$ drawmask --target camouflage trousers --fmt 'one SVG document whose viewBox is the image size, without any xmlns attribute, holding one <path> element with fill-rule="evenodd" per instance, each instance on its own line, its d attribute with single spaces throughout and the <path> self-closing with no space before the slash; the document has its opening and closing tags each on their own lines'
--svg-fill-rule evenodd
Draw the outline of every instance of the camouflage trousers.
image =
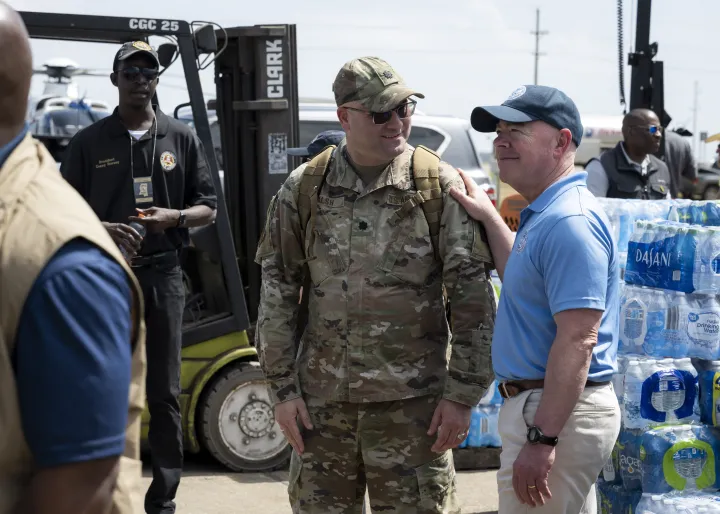
<svg viewBox="0 0 720 514">
<path fill-rule="evenodd" d="M 433 395 L 405 400 L 361 404 L 329 401 L 311 397 L 304 397 L 313 425 L 313 430 L 302 429 L 305 450 L 302 456 L 293 451 L 290 466 L 288 491 L 293 514 L 361 514 L 367 486 L 372 513 L 389 512 L 396 514 L 457 514 L 461 512 L 456 495 L 455 472 L 451 449 L 439 455 L 430 450 L 438 435 L 428 436 L 427 432 L 439 399 Z"/>
</svg>

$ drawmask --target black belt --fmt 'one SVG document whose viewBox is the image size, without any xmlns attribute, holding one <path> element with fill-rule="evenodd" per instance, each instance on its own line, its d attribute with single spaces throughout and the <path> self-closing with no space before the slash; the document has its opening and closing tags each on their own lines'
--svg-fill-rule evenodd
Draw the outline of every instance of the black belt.
<svg viewBox="0 0 720 514">
<path fill-rule="evenodd" d="M 504 399 L 512 398 L 527 390 L 542 388 L 544 387 L 544 379 L 538 379 L 534 380 L 515 380 L 503 382 L 500 382 L 498 387 L 501 395 Z M 585 387 L 598 387 L 610 384 L 610 381 L 597 382 L 588 380 L 585 384 Z"/>
<path fill-rule="evenodd" d="M 130 262 L 131 268 L 152 267 L 171 267 L 179 264 L 179 257 L 177 251 L 167 251 L 149 255 L 133 257 Z"/>
</svg>

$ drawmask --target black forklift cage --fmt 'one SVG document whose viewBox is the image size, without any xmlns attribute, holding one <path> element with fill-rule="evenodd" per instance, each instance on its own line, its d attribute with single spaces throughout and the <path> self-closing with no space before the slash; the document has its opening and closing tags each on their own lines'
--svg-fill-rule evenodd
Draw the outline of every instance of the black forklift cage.
<svg viewBox="0 0 720 514">
<path fill-rule="evenodd" d="M 171 36 L 177 39 L 178 52 L 182 61 L 196 132 L 204 147 L 217 195 L 217 212 L 215 228 L 219 246 L 221 263 L 231 309 L 230 316 L 187 329 L 183 331 L 183 346 L 188 346 L 237 331 L 246 330 L 250 325 L 243 290 L 242 281 L 236 258 L 226 204 L 219 177 L 217 160 L 215 155 L 197 64 L 197 58 L 193 34 L 188 21 L 150 18 L 135 18 L 66 14 L 21 11 L 20 14 L 31 38 L 114 44 L 120 45 L 129 41 L 141 40 L 147 42 L 150 36 Z"/>
</svg>

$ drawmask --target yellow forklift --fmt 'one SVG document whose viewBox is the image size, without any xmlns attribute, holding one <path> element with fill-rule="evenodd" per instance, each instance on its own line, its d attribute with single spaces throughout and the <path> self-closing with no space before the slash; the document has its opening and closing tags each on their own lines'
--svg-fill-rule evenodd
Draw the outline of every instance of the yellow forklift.
<svg viewBox="0 0 720 514">
<path fill-rule="evenodd" d="M 286 155 L 286 147 L 298 146 L 298 105 L 295 25 L 283 25 L 222 28 L 211 23 L 149 18 L 132 18 L 32 12 L 20 12 L 31 38 L 111 44 L 118 48 L 123 42 L 161 37 L 164 42 L 157 47 L 161 63 L 161 74 L 171 67 L 185 76 L 194 128 L 204 146 L 218 196 L 217 219 L 211 226 L 191 230 L 191 245 L 182 255 L 186 290 L 186 305 L 183 322 L 182 389 L 180 398 L 186 450 L 194 454 L 206 449 L 218 462 L 235 471 L 267 471 L 285 467 L 292 451 L 275 421 L 264 377 L 259 367 L 252 328 L 257 315 L 260 281 L 259 267 L 252 261 L 269 200 L 299 161 Z M 216 104 L 222 135 L 222 180 L 214 147 L 198 71 L 215 63 Z M 67 134 L 38 134 L 38 138 L 59 155 L 69 140 Z M 143 439 L 146 443 L 149 413 L 144 413 Z M 153 103 L 161 104 L 157 95 Z"/>
</svg>

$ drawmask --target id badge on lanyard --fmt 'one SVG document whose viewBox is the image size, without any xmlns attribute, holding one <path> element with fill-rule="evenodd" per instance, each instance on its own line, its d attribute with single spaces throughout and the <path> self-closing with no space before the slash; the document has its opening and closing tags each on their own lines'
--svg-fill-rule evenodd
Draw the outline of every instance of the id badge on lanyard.
<svg viewBox="0 0 720 514">
<path fill-rule="evenodd" d="M 153 194 L 152 177 L 135 177 L 133 180 L 134 193 L 136 206 L 143 208 L 149 207 L 153 205 Z"/>
<path fill-rule="evenodd" d="M 133 184 L 135 203 L 138 208 L 147 208 L 153 206 L 154 201 L 152 179 L 157 136 L 157 120 L 153 120 L 153 124 L 155 131 L 153 141 L 152 155 L 150 169 L 150 176 L 139 177 L 135 177 L 134 168 L 134 155 L 133 150 L 134 142 L 131 136 L 131 171 L 133 179 Z"/>
</svg>

